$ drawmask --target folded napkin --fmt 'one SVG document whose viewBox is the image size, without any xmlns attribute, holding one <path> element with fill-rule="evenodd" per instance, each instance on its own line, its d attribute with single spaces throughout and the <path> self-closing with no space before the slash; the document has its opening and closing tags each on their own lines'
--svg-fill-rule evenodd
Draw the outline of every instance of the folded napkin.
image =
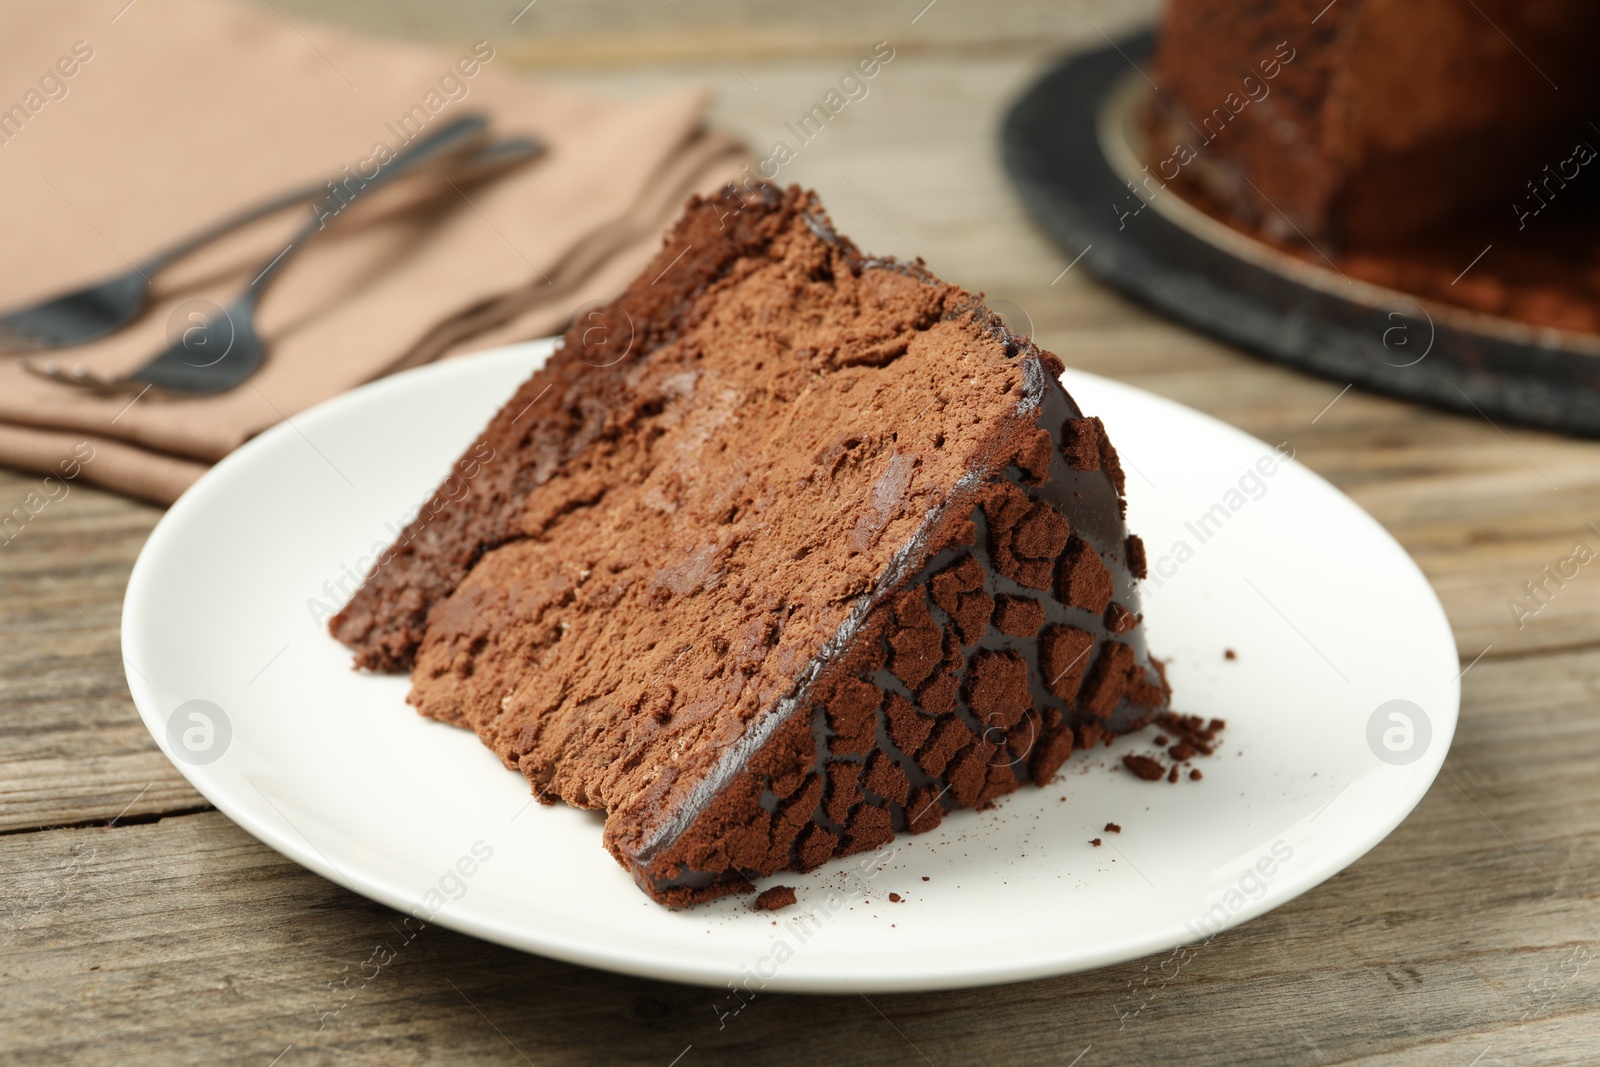
<svg viewBox="0 0 1600 1067">
<path fill-rule="evenodd" d="M 438 175 L 410 177 L 341 211 L 267 290 L 256 317 L 269 360 L 246 384 L 217 397 L 101 396 L 27 373 L 13 356 L 0 357 L 0 465 L 77 478 L 168 504 L 214 462 L 261 430 L 358 384 L 428 360 L 556 331 L 584 304 L 616 293 L 659 247 L 661 232 L 691 193 L 709 193 L 738 175 L 746 154 L 731 138 L 703 128 L 704 92 L 675 92 L 644 100 L 601 99 L 560 90 L 514 74 L 489 40 L 441 51 L 355 38 L 271 9 L 199 0 L 72 0 L 9 7 L 0 17 L 9 77 L 0 92 L 0 124 L 0 309 L 20 306 L 126 269 L 175 238 L 284 189 L 365 167 L 441 124 L 477 111 L 491 116 L 493 136 L 533 135 L 548 147 L 543 158 L 475 185 L 454 185 Z M 172 341 L 200 300 L 224 306 L 310 215 L 297 207 L 223 239 L 156 276 L 150 309 L 135 326 L 99 343 L 45 354 L 107 374 L 131 371 Z"/>
</svg>

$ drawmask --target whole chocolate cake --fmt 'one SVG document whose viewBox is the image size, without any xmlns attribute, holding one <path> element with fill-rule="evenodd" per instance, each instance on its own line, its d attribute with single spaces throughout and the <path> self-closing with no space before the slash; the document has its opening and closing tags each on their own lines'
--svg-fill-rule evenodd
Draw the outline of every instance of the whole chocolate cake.
<svg viewBox="0 0 1600 1067">
<path fill-rule="evenodd" d="M 1151 172 L 1210 214 L 1322 266 L 1332 262 L 1342 275 L 1541 326 L 1600 333 L 1600 164 L 1600 68 L 1591 55 L 1600 34 L 1600 3 L 1569 0 L 1169 0 L 1159 33 L 1145 155 Z"/>
<path fill-rule="evenodd" d="M 366 669 L 412 672 L 411 702 L 425 715 L 471 728 L 545 800 L 606 811 L 604 844 L 655 900 L 680 906 L 751 888 L 751 880 L 881 846 L 898 832 L 930 830 L 951 807 L 982 807 L 1027 782 L 1047 783 L 1072 751 L 1142 725 L 1167 707 L 1168 687 L 1145 648 L 1135 579 L 1144 576 L 1144 548 L 1124 528 L 1123 471 L 1098 419 L 1086 418 L 1060 386 L 1061 361 L 1010 330 L 972 294 L 937 279 L 921 265 L 868 257 L 835 232 L 812 193 L 763 185 L 691 202 L 656 259 L 614 304 L 574 324 L 553 356 L 511 397 L 468 452 L 476 477 L 449 479 L 330 626 Z"/>
</svg>

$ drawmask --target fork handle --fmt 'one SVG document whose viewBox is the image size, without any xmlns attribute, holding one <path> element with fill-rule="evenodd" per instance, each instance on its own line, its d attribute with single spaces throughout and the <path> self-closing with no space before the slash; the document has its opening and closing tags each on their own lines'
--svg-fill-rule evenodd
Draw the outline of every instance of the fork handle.
<svg viewBox="0 0 1600 1067">
<path fill-rule="evenodd" d="M 294 206 L 310 202 L 325 191 L 325 183 L 320 182 L 291 189 L 220 220 L 151 255 L 139 265 L 140 272 L 148 277 L 199 248 L 236 229 Z"/>
<path fill-rule="evenodd" d="M 247 287 L 240 299 L 253 302 L 304 244 L 324 228 L 328 218 L 342 210 L 355 200 L 368 195 L 399 177 L 442 158 L 449 158 L 482 139 L 488 124 L 487 117 L 473 113 L 449 123 L 398 153 L 369 178 L 363 177 L 357 179 L 361 184 L 346 197 L 339 195 L 337 190 L 325 194 L 314 207 L 313 218 L 294 235 L 282 251 L 264 266 Z"/>
<path fill-rule="evenodd" d="M 149 277 L 192 252 L 237 229 L 295 206 L 309 204 L 328 197 L 328 180 L 322 180 L 290 189 L 221 219 L 152 254 L 139 264 L 140 273 Z M 461 135 L 458 129 L 470 126 L 480 130 L 486 127 L 488 121 L 475 113 L 453 123 L 399 154 L 387 166 L 392 168 L 408 155 L 429 145 L 435 138 L 444 137 L 451 140 Z"/>
</svg>

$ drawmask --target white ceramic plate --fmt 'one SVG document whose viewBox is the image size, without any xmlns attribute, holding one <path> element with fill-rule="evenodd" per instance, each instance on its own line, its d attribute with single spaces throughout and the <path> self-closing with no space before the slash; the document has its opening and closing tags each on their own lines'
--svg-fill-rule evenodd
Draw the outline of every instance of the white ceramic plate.
<svg viewBox="0 0 1600 1067">
<path fill-rule="evenodd" d="M 252 835 L 320 875 L 400 910 L 488 940 L 583 964 L 682 982 L 824 992 L 912 990 L 997 983 L 1102 966 L 1189 943 L 1277 907 L 1349 865 L 1387 835 L 1421 799 L 1442 764 L 1457 721 L 1459 665 L 1448 623 L 1429 585 L 1402 549 L 1354 503 L 1294 461 L 1256 468 L 1274 449 L 1208 417 L 1116 382 L 1070 371 L 1064 381 L 1085 410 L 1103 417 L 1127 464 L 1131 527 L 1147 541 L 1152 570 L 1145 601 L 1151 647 L 1166 658 L 1180 709 L 1228 720 L 1223 751 L 1199 762 L 1204 780 L 1146 783 L 1119 768 L 1123 751 L 1151 751 L 1148 737 L 1073 757 L 1052 787 L 1019 791 L 988 812 L 959 811 L 934 832 L 803 875 L 782 874 L 770 882 L 797 886 L 800 908 L 757 914 L 744 897 L 677 912 L 650 902 L 602 848 L 599 814 L 530 803 L 528 786 L 466 732 L 420 718 L 404 702 L 407 679 L 359 674 L 322 624 L 476 433 L 552 346 L 539 342 L 409 371 L 342 396 L 265 433 L 217 465 L 161 520 L 132 571 L 122 628 L 130 689 L 147 727 L 195 788 Z"/>
</svg>

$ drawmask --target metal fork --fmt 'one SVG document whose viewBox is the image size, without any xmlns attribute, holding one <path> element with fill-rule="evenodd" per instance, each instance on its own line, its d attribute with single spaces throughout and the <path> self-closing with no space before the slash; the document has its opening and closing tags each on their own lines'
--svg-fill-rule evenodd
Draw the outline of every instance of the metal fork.
<svg viewBox="0 0 1600 1067">
<path fill-rule="evenodd" d="M 285 192 L 212 224 L 135 264 L 128 272 L 0 316 L 0 351 L 22 352 L 82 345 L 113 333 L 133 320 L 145 306 L 154 275 L 197 249 L 234 230 L 288 208 L 329 197 L 326 181 Z M 488 126 L 486 117 L 474 114 L 447 126 L 406 151 L 416 151 L 443 137 L 446 143 L 457 143 L 466 133 L 481 132 Z M 391 169 L 407 154 L 402 152 L 388 164 Z"/>
<path fill-rule="evenodd" d="M 206 396 L 230 390 L 249 378 L 265 360 L 266 346 L 255 327 L 255 314 L 262 292 L 278 276 L 295 253 L 324 227 L 326 212 L 320 209 L 275 258 L 264 265 L 233 303 L 211 315 L 197 310 L 189 316 L 191 323 L 163 351 L 127 376 L 113 378 L 97 374 L 81 363 L 66 368 L 54 359 L 39 363 L 24 359 L 24 368 L 52 379 L 99 392 L 125 392 L 153 385 L 172 392 Z M 335 211 L 421 165 L 452 155 L 460 140 L 475 134 L 473 128 L 463 124 L 456 131 L 442 131 L 426 144 L 421 142 L 400 154 L 347 198 L 327 198 L 320 207 Z M 532 138 L 512 138 L 482 147 L 460 161 L 454 173 L 455 181 L 474 182 L 543 154 L 543 144 Z"/>
</svg>

